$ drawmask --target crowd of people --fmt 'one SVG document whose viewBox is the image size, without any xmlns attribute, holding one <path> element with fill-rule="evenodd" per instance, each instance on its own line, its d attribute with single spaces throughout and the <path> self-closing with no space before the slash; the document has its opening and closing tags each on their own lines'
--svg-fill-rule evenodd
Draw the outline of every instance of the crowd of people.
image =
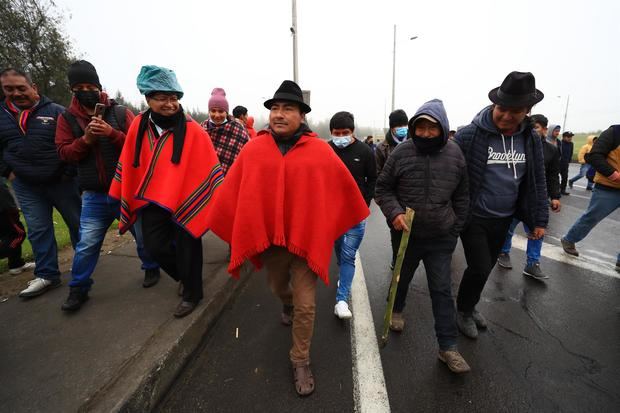
<svg viewBox="0 0 620 413">
<path fill-rule="evenodd" d="M 77 312 L 89 298 L 101 246 L 111 224 L 118 218 L 120 232 L 132 232 L 144 273 L 143 288 L 153 287 L 159 281 L 161 268 L 177 282 L 181 300 L 172 315 L 182 318 L 192 312 L 203 297 L 202 237 L 209 229 L 230 245 L 228 271 L 236 277 L 246 260 L 266 269 L 268 285 L 282 303 L 280 322 L 292 330 L 291 360 L 296 393 L 303 396 L 313 393 L 316 383 L 310 367 L 310 347 L 314 329 L 316 285 L 319 279 L 328 285 L 330 260 L 334 252 L 339 271 L 334 313 L 340 320 L 353 317 L 349 302 L 357 252 L 363 239 L 372 199 L 380 207 L 390 231 L 393 270 L 403 230 L 411 233 L 404 259 L 390 326 L 394 332 L 404 331 L 408 288 L 421 261 L 424 265 L 432 303 L 439 357 L 453 373 L 465 373 L 471 368 L 457 349 L 458 331 L 473 340 L 488 323 L 476 306 L 495 263 L 510 269 L 511 239 L 520 221 L 529 239 L 524 274 L 541 281 L 548 277 L 539 266 L 549 211 L 560 212 L 562 196 L 583 176 L 590 176 L 587 189 L 593 190 L 589 207 L 560 241 L 567 254 L 578 256 L 576 246 L 601 220 L 620 207 L 620 126 L 613 126 L 589 141 L 579 152 L 580 173 L 568 180 L 568 166 L 573 154 L 572 133 L 550 125 L 546 116 L 529 114 L 544 97 L 531 73 L 513 72 L 488 94 L 491 104 L 481 109 L 470 124 L 454 132 L 450 127 L 443 101 L 434 98 L 421 106 L 410 119 L 402 108 L 391 113 L 384 141 L 375 146 L 373 137 L 356 138 L 354 114 L 346 111 L 335 112 L 329 123 L 331 138 L 328 143 L 314 134 L 305 119 L 311 109 L 297 84 L 286 79 L 264 105 L 269 112 L 269 127 L 256 133 L 247 109 L 239 104 L 231 113 L 224 88 L 214 88 L 208 101 L 209 118 L 199 125 L 182 108 L 183 90 L 173 70 L 156 66 L 142 66 L 136 84 L 149 109 L 137 115 L 107 96 L 94 65 L 80 59 L 67 69 L 73 99 L 67 109 L 42 96 L 28 74 L 14 67 L 0 71 L 0 81 L 6 100 L 0 104 L 0 174 L 9 181 L 25 219 L 35 259 L 34 278 L 19 295 L 29 299 L 61 285 L 52 215 L 56 207 L 68 226 L 74 251 L 68 295 L 61 309 Z M 0 186 L 0 251 L 14 274 L 33 267 L 20 258 L 25 232 L 7 183 Z M 455 300 L 452 296 L 450 262 L 460 236 L 467 264 Z M 404 220 L 407 206 L 416 212 L 411 226 Z"/>
</svg>

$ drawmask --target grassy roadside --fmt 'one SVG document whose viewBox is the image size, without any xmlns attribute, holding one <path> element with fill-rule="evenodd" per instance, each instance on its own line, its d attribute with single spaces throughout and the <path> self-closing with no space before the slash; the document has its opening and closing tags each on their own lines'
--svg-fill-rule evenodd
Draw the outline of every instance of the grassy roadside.
<svg viewBox="0 0 620 413">
<path fill-rule="evenodd" d="M 65 222 L 59 212 L 55 208 L 53 211 L 53 216 L 54 228 L 57 245 L 59 251 L 65 248 L 71 248 L 71 242 L 69 232 Z M 26 262 L 33 261 L 34 259 L 31 245 L 27 238 L 22 245 L 22 257 Z M 8 271 L 8 259 L 0 259 L 0 273 Z M 118 223 L 116 220 L 109 230 L 118 230 Z M 21 221 L 26 227 L 26 222 L 22 214 L 20 214 Z"/>
</svg>

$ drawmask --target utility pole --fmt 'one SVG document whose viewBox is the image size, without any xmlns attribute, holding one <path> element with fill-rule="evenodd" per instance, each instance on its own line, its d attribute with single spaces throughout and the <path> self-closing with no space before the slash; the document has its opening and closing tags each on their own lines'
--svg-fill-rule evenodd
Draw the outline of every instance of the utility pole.
<svg viewBox="0 0 620 413">
<path fill-rule="evenodd" d="M 565 127 L 566 123 L 567 115 L 569 104 L 570 95 L 567 95 L 567 100 L 565 110 L 563 123 L 562 128 L 562 132 L 565 132 Z"/>
<path fill-rule="evenodd" d="M 391 107 L 391 111 L 392 113 L 395 109 L 395 76 L 396 70 L 395 72 L 396 52 L 396 24 L 394 24 L 393 46 L 393 63 L 392 84 L 392 96 Z"/>
<path fill-rule="evenodd" d="M 292 25 L 290 29 L 292 33 L 293 37 L 293 79 L 295 83 L 299 84 L 298 79 L 298 62 L 297 39 L 297 13 L 296 0 L 292 0 Z"/>
</svg>

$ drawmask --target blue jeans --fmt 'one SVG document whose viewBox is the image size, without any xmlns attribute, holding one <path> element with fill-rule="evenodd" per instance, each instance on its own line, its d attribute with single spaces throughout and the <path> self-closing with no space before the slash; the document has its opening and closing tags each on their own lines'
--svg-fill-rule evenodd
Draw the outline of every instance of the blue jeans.
<svg viewBox="0 0 620 413">
<path fill-rule="evenodd" d="M 620 189 L 601 189 L 600 185 L 595 185 L 588 208 L 585 212 L 573 225 L 568 232 L 563 238 L 569 242 L 576 243 L 584 239 L 597 224 L 613 212 L 620 207 Z"/>
<path fill-rule="evenodd" d="M 76 179 L 66 180 L 48 184 L 34 185 L 23 181 L 17 176 L 12 183 L 13 188 L 25 218 L 28 229 L 28 238 L 32 246 L 36 267 L 34 273 L 36 277 L 51 280 L 57 279 L 61 276 L 58 266 L 57 245 L 54 232 L 53 208 L 59 211 L 67 226 L 74 249 L 79 239 L 79 223 L 81 207 L 81 202 Z"/>
<path fill-rule="evenodd" d="M 533 240 L 528 238 L 527 243 L 526 256 L 527 254 L 527 266 L 539 263 L 540 259 L 541 253 L 544 237 L 539 238 L 541 239 Z M 520 221 L 514 217 L 509 229 L 503 246 L 501 252 L 506 254 L 510 253 L 511 248 L 512 244 L 512 239 L 515 230 L 517 226 Z M 523 222 L 523 228 L 527 235 L 531 232 L 527 225 Z"/>
<path fill-rule="evenodd" d="M 69 283 L 70 287 L 79 286 L 87 291 L 93 283 L 91 276 L 94 271 L 100 255 L 100 250 L 104 240 L 106 233 L 110 226 L 120 215 L 120 202 L 105 193 L 90 191 L 85 191 L 82 196 L 82 210 L 80 222 L 80 239 L 76 247 L 72 267 L 72 279 Z M 140 220 L 138 220 L 130 230 L 136 241 L 138 255 L 142 262 L 142 270 L 159 268 L 158 264 L 151 259 L 145 250 L 143 240 Z"/>
<path fill-rule="evenodd" d="M 334 247 L 338 263 L 340 267 L 339 282 L 336 298 L 336 302 L 341 301 L 348 301 L 355 270 L 355 257 L 364 236 L 366 222 L 364 220 L 349 230 L 342 236 L 336 240 Z"/>
<path fill-rule="evenodd" d="M 586 177 L 586 174 L 590 166 L 586 163 L 582 164 L 581 163 L 580 169 L 577 175 L 570 179 L 569 181 L 571 185 L 575 182 L 584 177 Z M 588 188 L 592 188 L 592 183 L 588 180 L 587 187 Z"/>
</svg>

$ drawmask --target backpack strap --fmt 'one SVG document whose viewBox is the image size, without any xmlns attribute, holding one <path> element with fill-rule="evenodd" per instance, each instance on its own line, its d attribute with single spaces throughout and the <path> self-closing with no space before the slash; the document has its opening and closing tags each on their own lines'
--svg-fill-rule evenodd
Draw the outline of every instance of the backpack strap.
<svg viewBox="0 0 620 413">
<path fill-rule="evenodd" d="M 64 111 L 62 115 L 69 124 L 71 128 L 72 134 L 76 139 L 79 138 L 84 135 L 84 131 L 79 124 L 75 116 L 72 114 L 67 110 Z"/>
<path fill-rule="evenodd" d="M 114 115 L 116 119 L 117 123 L 119 127 L 122 132 L 126 132 L 127 131 L 126 118 L 126 113 L 127 109 L 125 106 L 116 104 L 112 106 Z"/>
</svg>

